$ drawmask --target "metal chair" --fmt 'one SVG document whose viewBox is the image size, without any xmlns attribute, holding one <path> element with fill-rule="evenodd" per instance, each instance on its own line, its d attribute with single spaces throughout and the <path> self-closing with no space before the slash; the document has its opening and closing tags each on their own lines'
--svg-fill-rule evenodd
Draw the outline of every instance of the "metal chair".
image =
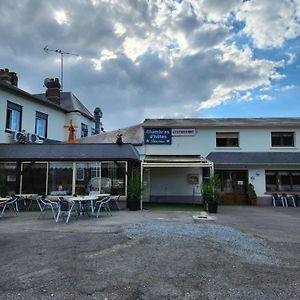
<svg viewBox="0 0 300 300">
<path fill-rule="evenodd" d="M 285 201 L 281 195 L 280 197 L 277 193 L 273 193 L 272 196 L 272 202 L 274 207 L 275 207 L 279 204 L 280 206 L 280 203 L 282 207 L 285 207 Z"/>
<path fill-rule="evenodd" d="M 96 202 L 94 208 L 95 206 L 95 210 L 98 206 L 97 214 L 96 217 L 98 218 L 102 207 L 103 209 L 104 207 L 104 211 L 105 210 L 107 214 L 112 216 L 110 209 L 109 204 L 110 197 L 106 197 L 102 199 L 97 201 Z"/>
<path fill-rule="evenodd" d="M 62 215 L 64 219 L 65 212 L 66 213 L 67 213 L 66 223 L 68 223 L 72 213 L 72 211 L 75 205 L 75 202 L 71 200 L 67 200 L 63 198 L 65 197 L 59 197 L 59 205 L 58 212 L 56 217 L 56 221 L 57 223 L 61 215 Z"/>
<path fill-rule="evenodd" d="M 53 217 L 56 223 L 57 221 L 57 217 L 59 210 L 59 203 L 55 201 L 51 201 L 48 199 L 47 199 L 45 195 L 41 195 L 43 196 L 39 196 L 37 199 L 38 204 L 41 211 L 41 212 L 38 218 L 39 218 L 44 214 L 46 214 L 47 209 L 52 211 Z M 55 212 L 57 209 L 57 213 Z"/>
<path fill-rule="evenodd" d="M 111 202 L 114 202 L 118 210 L 120 210 L 118 203 L 120 196 L 121 195 L 118 195 L 114 196 L 110 196 L 108 200 L 108 204 L 109 206 Z"/>
<path fill-rule="evenodd" d="M 296 207 L 296 198 L 295 196 L 297 195 L 290 195 L 282 194 L 282 197 L 284 197 L 286 205 L 286 207 L 291 206 Z"/>
<path fill-rule="evenodd" d="M 1 219 L 4 215 L 4 211 L 5 213 L 6 208 L 10 208 L 8 209 L 17 216 L 18 214 L 18 205 L 17 203 L 18 197 L 12 196 L 14 197 L 8 198 L 5 200 L 0 202 L 0 207 L 1 211 L 0 215 Z"/>
</svg>

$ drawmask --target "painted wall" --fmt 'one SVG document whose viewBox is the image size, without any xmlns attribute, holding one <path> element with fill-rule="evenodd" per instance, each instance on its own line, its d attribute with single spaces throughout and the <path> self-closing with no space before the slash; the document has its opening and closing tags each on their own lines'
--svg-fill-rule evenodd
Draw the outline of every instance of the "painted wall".
<svg viewBox="0 0 300 300">
<path fill-rule="evenodd" d="M 83 116 L 79 112 L 71 113 L 66 113 L 51 107 L 43 105 L 43 103 L 33 102 L 30 98 L 22 97 L 6 91 L 0 90 L 0 143 L 8 143 L 12 142 L 12 134 L 5 132 L 6 123 L 7 101 L 10 101 L 17 104 L 23 106 L 22 113 L 22 130 L 26 130 L 26 132 L 31 133 L 35 133 L 35 119 L 36 111 L 44 113 L 48 115 L 48 129 L 47 138 L 62 141 L 67 140 L 68 135 L 68 131 L 64 126 L 69 123 L 72 118 L 74 124 L 78 126 L 76 133 L 77 138 L 81 138 L 81 123 L 84 123 L 88 125 L 88 135 L 91 136 L 91 128 L 94 127 L 94 122 Z"/>
<path fill-rule="evenodd" d="M 212 151 L 231 151 L 235 152 L 239 151 L 243 151 L 247 152 L 252 151 L 300 151 L 300 129 L 287 128 L 283 129 L 279 127 L 277 128 L 251 128 L 234 129 L 214 128 L 196 129 L 196 136 L 172 136 L 172 145 L 149 145 L 141 146 L 144 148 L 139 150 L 140 153 L 145 153 L 145 155 L 198 155 L 200 154 L 205 157 Z M 271 147 L 271 131 L 290 131 L 295 132 L 295 147 Z M 239 132 L 240 140 L 240 146 L 235 148 L 225 147 L 216 147 L 216 132 Z"/>
<path fill-rule="evenodd" d="M 193 196 L 193 189 L 195 194 L 200 194 L 199 184 L 197 188 L 194 184 L 189 184 L 187 178 L 189 174 L 199 174 L 200 182 L 202 181 L 202 168 L 151 168 L 150 171 L 151 180 L 150 183 L 150 191 L 151 195 L 164 196 L 174 196 L 172 195 L 181 196 Z"/>
</svg>

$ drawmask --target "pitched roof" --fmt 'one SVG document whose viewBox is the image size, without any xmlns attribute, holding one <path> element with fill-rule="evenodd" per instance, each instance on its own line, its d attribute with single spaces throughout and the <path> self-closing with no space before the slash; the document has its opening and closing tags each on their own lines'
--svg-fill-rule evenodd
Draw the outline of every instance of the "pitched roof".
<svg viewBox="0 0 300 300">
<path fill-rule="evenodd" d="M 0 161 L 35 161 L 44 160 L 53 161 L 80 161 L 103 160 L 109 161 L 122 160 L 139 160 L 139 156 L 135 148 L 129 144 L 125 144 L 119 145 L 115 143 L 113 144 L 41 144 L 0 144 L 1 151 L 0 152 Z"/>
<path fill-rule="evenodd" d="M 144 138 L 144 134 L 142 126 L 142 124 L 138 124 L 136 125 L 120 129 L 120 131 L 122 135 L 122 139 L 124 143 L 130 143 L 134 145 L 141 145 L 143 142 Z M 106 133 L 102 133 L 88 137 L 82 138 L 77 140 L 79 144 L 80 143 L 115 143 L 116 141 L 116 136 L 119 132 L 119 130 L 115 130 L 115 131 L 108 132 Z"/>
<path fill-rule="evenodd" d="M 79 112 L 91 120 L 94 120 L 94 116 L 81 102 L 73 93 L 69 92 L 61 92 L 61 101 L 60 106 L 50 101 L 45 97 L 45 93 L 39 94 L 31 94 L 8 83 L 0 81 L 0 89 L 5 89 L 11 92 L 22 96 L 28 98 L 33 101 L 40 104 L 42 100 L 43 105 L 50 106 L 58 110 L 65 112 Z"/>
<path fill-rule="evenodd" d="M 194 128 L 205 127 L 282 127 L 300 127 L 300 118 L 198 118 L 196 119 L 145 119 L 142 127 L 161 127 L 182 128 L 190 127 Z"/>
<path fill-rule="evenodd" d="M 94 116 L 93 115 L 82 103 L 73 93 L 69 92 L 62 92 L 61 94 L 61 98 L 60 105 L 57 105 L 65 111 L 68 112 L 79 112 L 83 115 L 92 120 L 94 120 Z M 45 93 L 41 93 L 43 94 L 35 94 L 34 96 L 45 102 L 51 102 L 45 97 Z"/>
<path fill-rule="evenodd" d="M 221 165 L 219 166 L 228 165 L 267 165 L 300 165 L 300 152 L 212 152 L 206 157 L 211 161 L 213 161 L 216 166 Z"/>
</svg>

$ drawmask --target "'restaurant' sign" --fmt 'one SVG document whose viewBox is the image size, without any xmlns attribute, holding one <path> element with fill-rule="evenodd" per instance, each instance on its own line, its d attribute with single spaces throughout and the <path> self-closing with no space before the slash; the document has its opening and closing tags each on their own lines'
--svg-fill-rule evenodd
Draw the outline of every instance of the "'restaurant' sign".
<svg viewBox="0 0 300 300">
<path fill-rule="evenodd" d="M 190 128 L 192 129 L 172 129 L 172 136 L 192 136 L 196 134 L 196 132 L 195 128 Z"/>
<path fill-rule="evenodd" d="M 171 144 L 172 140 L 171 129 L 169 128 L 145 128 L 144 131 L 144 140 L 145 144 Z"/>
</svg>

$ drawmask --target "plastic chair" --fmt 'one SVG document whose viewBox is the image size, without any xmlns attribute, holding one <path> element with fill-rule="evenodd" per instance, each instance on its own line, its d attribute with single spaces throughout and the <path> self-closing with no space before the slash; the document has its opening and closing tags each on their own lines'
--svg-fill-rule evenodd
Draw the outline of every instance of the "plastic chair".
<svg viewBox="0 0 300 300">
<path fill-rule="evenodd" d="M 287 208 L 289 206 L 297 207 L 296 206 L 296 199 L 295 195 L 291 195 L 287 196 L 286 194 L 283 194 L 285 198 Z"/>
<path fill-rule="evenodd" d="M 5 213 L 6 208 L 10 208 L 8 209 L 17 216 L 18 214 L 18 207 L 17 202 L 18 198 L 14 196 L 14 197 L 9 198 L 8 199 L 0 202 L 0 208 L 2 208 L 0 215 L 1 219 L 4 215 L 4 211 Z"/>
<path fill-rule="evenodd" d="M 95 206 L 94 206 L 96 210 L 97 206 L 98 206 L 97 214 L 96 217 L 98 218 L 102 207 L 103 208 L 104 208 L 107 214 L 112 216 L 110 209 L 109 204 L 110 197 L 106 197 L 100 200 L 96 201 Z"/>
<path fill-rule="evenodd" d="M 57 216 L 59 212 L 59 203 L 55 201 L 50 201 L 49 198 L 48 200 L 44 194 L 43 196 L 39 196 L 37 199 L 38 204 L 41 211 L 41 212 L 38 218 L 39 218 L 44 214 L 46 214 L 47 209 L 52 211 L 53 217 L 56 223 L 57 221 Z M 57 213 L 54 212 L 57 210 Z"/>
<path fill-rule="evenodd" d="M 67 200 L 62 197 L 59 197 L 59 205 L 58 212 L 56 217 L 56 221 L 57 223 L 61 215 L 61 213 L 64 219 L 64 214 L 67 213 L 66 223 L 68 223 L 72 213 L 72 211 L 75 205 L 75 202 L 71 200 Z"/>
<path fill-rule="evenodd" d="M 280 197 L 277 193 L 273 193 L 272 196 L 272 202 L 274 207 L 278 206 L 277 205 L 277 204 L 281 204 L 282 207 L 285 207 L 285 201 L 281 195 Z"/>
<path fill-rule="evenodd" d="M 114 202 L 116 206 L 118 209 L 119 211 L 120 209 L 118 203 L 120 196 L 121 195 L 118 195 L 114 196 L 110 196 L 108 200 L 108 204 L 109 206 L 111 202 Z"/>
</svg>

